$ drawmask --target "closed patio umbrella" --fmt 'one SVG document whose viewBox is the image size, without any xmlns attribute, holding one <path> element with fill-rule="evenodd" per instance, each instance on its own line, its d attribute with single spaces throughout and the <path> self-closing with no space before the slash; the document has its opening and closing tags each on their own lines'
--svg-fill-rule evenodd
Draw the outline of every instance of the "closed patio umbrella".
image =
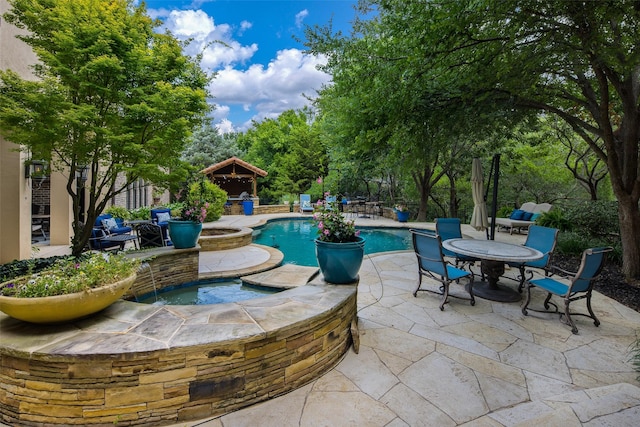
<svg viewBox="0 0 640 427">
<path fill-rule="evenodd" d="M 486 204 L 483 193 L 483 178 L 482 165 L 480 159 L 474 157 L 472 164 L 472 172 L 471 179 L 472 195 L 474 203 L 474 207 L 471 219 L 470 225 L 479 231 L 486 230 L 488 227 L 488 217 Z"/>
</svg>

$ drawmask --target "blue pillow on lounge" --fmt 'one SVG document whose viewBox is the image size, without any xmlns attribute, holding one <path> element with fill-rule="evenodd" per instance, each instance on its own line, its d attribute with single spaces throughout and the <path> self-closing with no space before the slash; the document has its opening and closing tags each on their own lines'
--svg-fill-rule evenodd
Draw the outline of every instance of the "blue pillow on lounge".
<svg viewBox="0 0 640 427">
<path fill-rule="evenodd" d="M 527 212 L 525 211 L 523 215 L 522 219 L 526 221 L 530 221 L 533 215 L 533 213 L 531 212 Z"/>
<path fill-rule="evenodd" d="M 515 209 L 510 216 L 510 219 L 518 220 L 522 220 L 525 212 L 519 209 Z"/>
</svg>

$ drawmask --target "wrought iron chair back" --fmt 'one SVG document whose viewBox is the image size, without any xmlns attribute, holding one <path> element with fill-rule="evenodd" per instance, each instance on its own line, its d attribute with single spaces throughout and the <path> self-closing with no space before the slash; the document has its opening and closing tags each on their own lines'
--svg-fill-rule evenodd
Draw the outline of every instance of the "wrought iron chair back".
<svg viewBox="0 0 640 427">
<path fill-rule="evenodd" d="M 161 226 L 151 223 L 145 223 L 139 224 L 136 228 L 136 232 L 138 236 L 140 248 L 151 247 L 161 247 L 165 246 L 165 240 Z"/>
</svg>

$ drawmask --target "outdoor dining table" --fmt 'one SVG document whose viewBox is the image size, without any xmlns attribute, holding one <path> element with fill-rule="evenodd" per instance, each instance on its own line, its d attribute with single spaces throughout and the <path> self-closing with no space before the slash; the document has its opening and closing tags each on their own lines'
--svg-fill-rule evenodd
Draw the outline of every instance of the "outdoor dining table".
<svg viewBox="0 0 640 427">
<path fill-rule="evenodd" d="M 537 260 L 543 257 L 543 253 L 533 248 L 521 245 L 495 241 L 496 240 L 468 239 L 457 238 L 443 241 L 442 246 L 449 251 L 481 260 L 481 270 L 486 277 L 487 281 L 474 281 L 473 286 L 473 294 L 485 299 L 502 302 L 518 302 L 522 296 L 514 289 L 498 284 L 499 279 L 505 272 L 505 262 L 511 262 L 520 263 Z"/>
</svg>

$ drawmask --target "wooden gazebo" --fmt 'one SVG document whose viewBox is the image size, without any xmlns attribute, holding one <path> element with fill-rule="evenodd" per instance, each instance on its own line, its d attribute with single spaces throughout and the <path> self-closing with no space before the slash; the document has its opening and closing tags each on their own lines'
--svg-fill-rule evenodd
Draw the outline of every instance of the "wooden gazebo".
<svg viewBox="0 0 640 427">
<path fill-rule="evenodd" d="M 204 174 L 214 183 L 227 192 L 228 196 L 228 201 L 232 204 L 232 208 L 239 206 L 244 198 L 243 195 L 249 195 L 254 202 L 254 205 L 259 205 L 259 200 L 257 194 L 257 181 L 258 177 L 266 177 L 269 173 L 234 156 L 216 164 L 209 166 L 200 172 Z"/>
</svg>

